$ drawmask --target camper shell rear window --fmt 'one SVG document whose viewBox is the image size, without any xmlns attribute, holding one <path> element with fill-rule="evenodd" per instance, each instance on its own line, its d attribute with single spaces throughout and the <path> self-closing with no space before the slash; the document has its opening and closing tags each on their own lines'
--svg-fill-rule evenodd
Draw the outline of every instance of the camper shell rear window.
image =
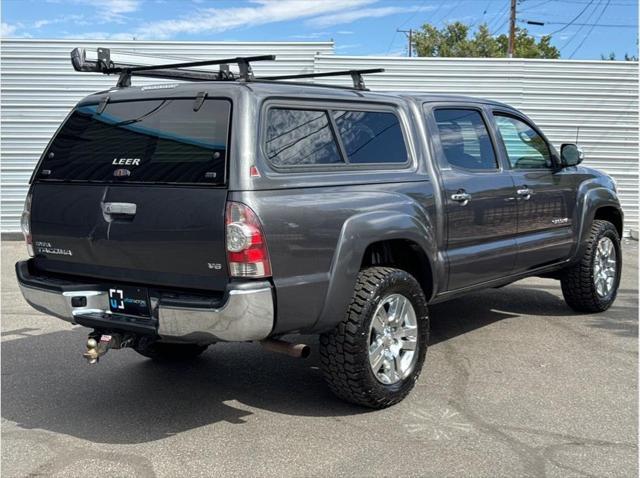
<svg viewBox="0 0 640 478">
<path fill-rule="evenodd" d="M 182 99 L 158 99 L 116 102 L 109 102 L 105 105 L 96 104 L 80 105 L 70 115 L 45 152 L 35 177 L 36 181 L 71 181 L 115 183 L 143 183 L 224 184 L 227 169 L 231 111 L 231 102 L 226 99 L 207 99 L 201 103 L 192 98 Z"/>
</svg>

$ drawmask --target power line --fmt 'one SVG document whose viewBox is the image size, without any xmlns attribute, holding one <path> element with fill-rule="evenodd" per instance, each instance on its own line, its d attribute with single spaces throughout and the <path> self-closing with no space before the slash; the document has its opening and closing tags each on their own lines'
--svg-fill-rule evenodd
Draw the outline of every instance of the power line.
<svg viewBox="0 0 640 478">
<path fill-rule="evenodd" d="M 579 17 L 583 15 L 586 10 L 593 4 L 594 0 L 590 0 L 588 4 L 568 23 L 563 27 L 549 34 L 549 35 L 553 35 L 560 32 L 564 30 L 574 23 L 574 22 L 578 20 Z"/>
<path fill-rule="evenodd" d="M 396 31 L 395 31 L 391 41 L 388 46 L 386 53 L 388 54 L 392 46 L 393 45 L 398 32 L 396 28 Z"/>
<path fill-rule="evenodd" d="M 401 28 L 414 18 L 417 13 L 421 11 L 424 6 L 427 0 L 423 0 L 420 4 L 406 20 L 397 27 L 397 28 Z"/>
<path fill-rule="evenodd" d="M 502 7 L 489 23 L 488 26 L 491 32 L 491 35 L 493 35 L 503 28 L 504 24 L 508 21 L 508 15 L 502 24 L 496 29 L 492 29 L 492 25 L 498 25 L 498 23 L 505 13 L 507 13 L 509 7 L 509 3 L 505 3 Z"/>
<path fill-rule="evenodd" d="M 508 15 L 501 24 L 492 32 L 491 33 L 492 36 L 496 34 L 506 25 L 509 20 L 510 17 Z"/>
<path fill-rule="evenodd" d="M 489 20 L 488 25 L 491 29 L 492 25 L 497 25 L 500 20 L 500 19 L 506 12 L 508 10 L 509 4 L 505 2 L 500 8 L 497 13 L 493 16 L 491 20 Z"/>
<path fill-rule="evenodd" d="M 489 0 L 489 1 L 486 6 L 483 10 L 481 17 L 475 21 L 470 25 L 470 29 L 474 27 L 483 21 L 486 14 L 491 3 L 491 0 Z"/>
<path fill-rule="evenodd" d="M 447 15 L 451 15 L 460 5 L 462 2 L 462 0 L 458 0 L 458 2 L 447 12 L 437 21 L 433 23 L 436 24 L 444 20 L 445 17 L 447 17 Z"/>
<path fill-rule="evenodd" d="M 581 34 L 585 27 L 580 25 L 579 27 L 570 37 L 564 44 L 560 49 L 561 52 L 565 50 L 568 46 L 570 44 Z M 598 2 L 583 23 L 588 23 L 594 15 L 598 10 L 601 5 L 603 4 L 604 0 L 598 0 Z"/>
<path fill-rule="evenodd" d="M 566 25 L 593 27 L 618 28 L 637 28 L 639 24 L 610 24 L 588 23 L 575 23 L 553 22 L 549 22 L 526 20 L 519 20 L 519 22 L 524 23 L 531 25 L 543 26 L 546 25 Z M 550 35 L 557 33 L 561 30 L 547 34 Z M 600 5 L 601 4 L 596 4 L 596 10 Z"/>
<path fill-rule="evenodd" d="M 436 16 L 441 9 L 445 2 L 440 2 L 439 1 L 438 6 L 434 12 L 430 15 L 430 18 L 432 18 Z"/>
<path fill-rule="evenodd" d="M 581 0 L 552 0 L 552 1 L 560 3 L 582 4 L 586 4 L 589 3 L 589 0 L 579 1 Z M 613 2 L 609 5 L 612 6 L 635 6 L 638 4 L 631 2 L 627 3 L 623 2 Z"/>
<path fill-rule="evenodd" d="M 616 28 L 637 28 L 639 24 L 608 24 L 588 23 L 574 23 L 573 26 L 586 26 L 595 27 Z M 556 22 L 547 22 L 547 24 L 563 24 Z"/>
<path fill-rule="evenodd" d="M 540 3 L 535 5 L 530 6 L 526 8 L 521 8 L 519 11 L 521 12 L 539 8 L 544 5 L 552 2 L 559 1 L 557 0 L 545 0 Z"/>
<path fill-rule="evenodd" d="M 583 39 L 573 52 L 571 53 L 570 58 L 571 59 L 583 45 L 592 32 L 595 27 L 598 23 L 609 6 L 611 1 L 612 0 L 608 0 L 595 22 L 595 23 L 587 33 Z"/>
<path fill-rule="evenodd" d="M 399 29 L 413 19 L 416 13 L 422 9 L 426 0 L 424 0 L 420 5 L 417 10 L 413 12 L 413 13 L 410 17 L 397 27 L 395 31 L 391 41 L 388 46 L 387 52 L 388 54 L 395 41 L 397 35 L 400 31 Z M 425 18 L 424 24 L 429 23 L 428 18 L 432 17 L 438 13 L 441 9 L 444 3 L 445 2 L 439 2 L 437 7 L 435 11 L 430 14 L 427 18 Z M 411 44 L 411 39 L 410 42 Z"/>
</svg>

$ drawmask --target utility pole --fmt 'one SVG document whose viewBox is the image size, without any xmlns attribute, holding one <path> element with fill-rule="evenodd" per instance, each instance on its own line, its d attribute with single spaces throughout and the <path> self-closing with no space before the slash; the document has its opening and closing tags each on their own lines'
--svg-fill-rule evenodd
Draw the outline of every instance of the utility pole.
<svg viewBox="0 0 640 478">
<path fill-rule="evenodd" d="M 400 32 L 407 34 L 408 40 L 408 56 L 412 58 L 412 43 L 413 31 L 412 29 L 406 30 L 402 30 L 398 29 L 395 31 Z"/>
<path fill-rule="evenodd" d="M 508 58 L 513 58 L 515 50 L 515 39 L 516 17 L 516 4 L 517 0 L 511 0 L 510 15 L 509 37 L 508 42 L 508 50 L 507 54 Z"/>
</svg>

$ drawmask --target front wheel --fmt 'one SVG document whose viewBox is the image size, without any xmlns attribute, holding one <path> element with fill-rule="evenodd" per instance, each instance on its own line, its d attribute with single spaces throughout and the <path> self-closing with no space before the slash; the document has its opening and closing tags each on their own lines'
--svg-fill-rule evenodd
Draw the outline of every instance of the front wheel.
<svg viewBox="0 0 640 478">
<path fill-rule="evenodd" d="M 586 249 L 579 262 L 564 271 L 561 280 L 562 291 L 566 302 L 571 308 L 579 312 L 593 313 L 607 310 L 615 300 L 620 280 L 622 261 L 619 235 L 614 225 L 607 221 L 601 220 L 595 220 L 592 225 Z"/>
<path fill-rule="evenodd" d="M 325 379 L 330 389 L 340 398 L 353 403 L 377 409 L 388 407 L 404 399 L 414 386 L 423 366 L 427 348 L 429 324 L 426 301 L 423 291 L 414 277 L 402 270 L 384 267 L 373 267 L 360 271 L 352 300 L 345 318 L 331 331 L 320 336 L 321 365 Z"/>
</svg>

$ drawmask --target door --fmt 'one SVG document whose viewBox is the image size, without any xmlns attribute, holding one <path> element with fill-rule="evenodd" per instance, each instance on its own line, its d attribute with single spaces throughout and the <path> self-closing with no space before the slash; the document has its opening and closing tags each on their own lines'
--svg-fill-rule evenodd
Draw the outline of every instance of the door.
<svg viewBox="0 0 640 478">
<path fill-rule="evenodd" d="M 438 107 L 432 111 L 437 133 L 434 140 L 442 182 L 443 200 L 446 219 L 446 252 L 449 269 L 448 290 L 460 289 L 508 275 L 513 271 L 517 250 L 514 237 L 516 229 L 516 205 L 512 175 L 500 167 L 492 139 L 488 131 L 482 110 L 470 108 Z"/>
<path fill-rule="evenodd" d="M 78 106 L 53 139 L 34 177 L 31 222 L 37 267 L 42 270 L 114 281 L 214 290 L 223 290 L 228 282 L 224 229 L 224 213 L 227 194 L 225 175 L 231 103 L 222 99 L 207 99 L 197 109 L 193 99 L 155 99 L 108 103 L 105 107 L 94 104 Z"/>
<path fill-rule="evenodd" d="M 566 259 L 570 254 L 573 243 L 573 218 L 576 198 L 575 179 L 573 175 L 564 171 L 559 168 L 553 151 L 543 136 L 524 118 L 501 112 L 494 112 L 494 119 L 502 141 L 503 153 L 507 157 L 515 185 L 518 206 L 517 241 L 519 251 L 516 263 L 516 271 L 520 272 Z"/>
</svg>

